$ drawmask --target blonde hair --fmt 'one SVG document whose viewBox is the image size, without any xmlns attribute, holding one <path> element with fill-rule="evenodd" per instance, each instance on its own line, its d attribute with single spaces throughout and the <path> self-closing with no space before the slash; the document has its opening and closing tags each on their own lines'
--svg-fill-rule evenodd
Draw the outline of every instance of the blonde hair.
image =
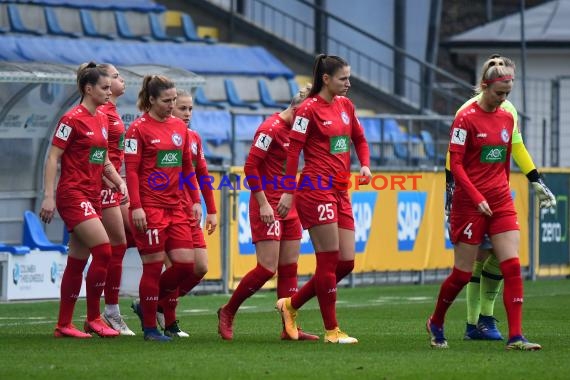
<svg viewBox="0 0 570 380">
<path fill-rule="evenodd" d="M 294 107 L 299 105 L 302 101 L 306 99 L 312 88 L 312 84 L 311 83 L 307 83 L 304 87 L 300 89 L 298 93 L 294 95 L 292 99 L 289 107 Z"/>
<path fill-rule="evenodd" d="M 482 67 L 480 80 L 474 90 L 477 95 L 483 92 L 483 84 L 487 85 L 502 77 L 506 80 L 514 80 L 516 66 L 513 60 L 507 57 L 497 55 L 493 55 L 485 61 Z"/>
</svg>

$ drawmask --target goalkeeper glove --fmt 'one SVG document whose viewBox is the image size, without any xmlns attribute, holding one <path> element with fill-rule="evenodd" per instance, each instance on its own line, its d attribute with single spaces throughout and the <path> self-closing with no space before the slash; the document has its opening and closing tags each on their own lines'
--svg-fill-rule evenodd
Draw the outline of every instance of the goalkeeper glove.
<svg viewBox="0 0 570 380">
<path fill-rule="evenodd" d="M 535 191 L 537 197 L 539 201 L 539 208 L 552 208 L 556 206 L 556 200 L 554 195 L 546 185 L 538 173 L 536 168 L 527 174 L 527 177 L 531 183 Z"/>
<path fill-rule="evenodd" d="M 448 216 L 450 215 L 452 203 L 453 193 L 454 195 L 455 186 L 454 179 L 452 173 L 448 170 L 446 168 L 446 188 L 445 209 L 445 215 Z"/>
</svg>

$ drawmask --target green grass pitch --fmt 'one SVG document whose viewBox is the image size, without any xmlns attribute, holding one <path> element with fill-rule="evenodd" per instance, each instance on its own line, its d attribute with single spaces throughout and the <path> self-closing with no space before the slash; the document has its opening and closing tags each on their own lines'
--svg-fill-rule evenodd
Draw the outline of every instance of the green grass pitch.
<svg viewBox="0 0 570 380">
<path fill-rule="evenodd" d="M 570 282 L 566 280 L 545 280 L 525 283 L 524 330 L 528 338 L 543 345 L 543 350 L 538 352 L 507 352 L 502 342 L 462 341 L 465 324 L 465 292 L 461 293 L 449 312 L 445 326 L 450 350 L 431 350 L 424 323 L 433 309 L 438 286 L 395 285 L 338 290 L 338 315 L 340 327 L 359 339 L 356 345 L 331 345 L 320 342 L 293 342 L 279 340 L 280 318 L 274 309 L 275 293 L 263 291 L 246 301 L 235 320 L 233 342 L 222 341 L 217 334 L 216 309 L 227 301 L 227 295 L 190 296 L 182 299 L 179 305 L 180 327 L 190 333 L 190 338 L 167 343 L 146 342 L 141 338 L 139 321 L 129 308 L 130 299 L 121 299 L 121 309 L 129 326 L 139 335 L 109 339 L 94 338 L 89 340 L 55 339 L 52 334 L 59 304 L 55 301 L 0 304 L 0 379 L 128 379 L 132 380 L 171 379 L 248 379 L 265 378 L 288 379 L 340 379 L 344 378 L 371 379 L 453 379 L 522 378 L 566 379 L 570 377 Z M 322 324 L 316 301 L 312 300 L 300 313 L 299 320 L 303 329 L 322 335 Z M 506 315 L 500 299 L 495 311 L 501 331 L 507 333 Z M 85 302 L 81 299 L 77 304 L 74 322 L 79 328 L 85 315 Z"/>
</svg>

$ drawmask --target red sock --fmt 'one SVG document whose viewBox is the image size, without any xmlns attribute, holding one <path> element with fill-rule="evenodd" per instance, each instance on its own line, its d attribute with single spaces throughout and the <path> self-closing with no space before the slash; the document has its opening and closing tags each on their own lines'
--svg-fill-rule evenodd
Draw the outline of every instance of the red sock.
<svg viewBox="0 0 570 380">
<path fill-rule="evenodd" d="M 176 319 L 176 307 L 178 303 L 177 299 L 178 297 L 178 289 L 181 283 L 188 277 L 193 274 L 194 268 L 194 263 L 188 263 L 172 262 L 172 266 L 162 273 L 160 280 L 159 303 L 163 310 L 165 321 L 165 326 L 170 326 Z"/>
<path fill-rule="evenodd" d="M 431 318 L 432 323 L 437 326 L 442 327 L 444 322 L 446 312 L 462 289 L 469 281 L 471 277 L 471 272 L 465 272 L 454 267 L 451 273 L 444 281 L 441 286 L 435 310 Z"/>
<path fill-rule="evenodd" d="M 290 264 L 278 266 L 277 279 L 277 299 L 283 298 L 290 297 L 297 292 L 298 283 L 297 280 L 297 263 Z"/>
<path fill-rule="evenodd" d="M 62 278 L 60 290 L 60 298 L 61 296 L 58 320 L 58 326 L 64 326 L 72 322 L 72 318 L 75 304 L 80 292 L 82 284 L 83 271 L 87 263 L 87 260 L 81 260 L 68 256 L 67 263 Z"/>
<path fill-rule="evenodd" d="M 203 276 L 199 277 L 193 271 L 191 274 L 184 279 L 180 285 L 178 290 L 179 294 L 180 295 L 177 296 L 182 297 L 189 293 L 194 287 L 198 285 L 203 278 Z"/>
<path fill-rule="evenodd" d="M 261 288 L 267 281 L 273 277 L 275 273 L 265 268 L 260 264 L 258 263 L 256 267 L 247 273 L 242 279 L 224 309 L 233 314 L 235 314 L 242 303 Z"/>
<path fill-rule="evenodd" d="M 154 262 L 152 263 L 143 263 L 143 270 L 139 285 L 139 293 L 140 301 L 143 317 L 143 328 L 156 328 L 156 316 L 159 293 L 159 284 L 163 263 L 161 262 Z"/>
<path fill-rule="evenodd" d="M 500 263 L 500 267 L 504 280 L 504 284 L 503 299 L 506 311 L 509 327 L 509 338 L 522 335 L 522 320 L 523 288 L 523 284 L 521 274 L 519 258 L 516 257 Z"/>
<path fill-rule="evenodd" d="M 313 276 L 294 294 L 291 297 L 291 304 L 293 308 L 298 309 L 302 307 L 302 306 L 316 295 L 315 288 L 315 281 Z"/>
<path fill-rule="evenodd" d="M 127 246 L 123 244 L 121 245 L 111 246 L 112 255 L 107 270 L 107 274 L 104 292 L 105 298 L 105 304 L 110 305 L 116 305 L 118 304 L 121 281 L 123 260 L 127 247 Z"/>
<path fill-rule="evenodd" d="M 339 260 L 336 270 L 336 280 L 338 284 L 344 277 L 345 277 L 352 272 L 352 271 L 354 267 L 354 260 Z"/>
<path fill-rule="evenodd" d="M 94 247 L 90 248 L 92 259 L 86 277 L 86 290 L 87 312 L 87 320 L 90 321 L 94 320 L 100 316 L 100 302 L 101 296 L 105 287 L 105 283 L 107 274 L 107 268 L 111 259 L 112 251 L 110 243 L 105 243 Z"/>
<path fill-rule="evenodd" d="M 339 251 L 331 251 L 329 252 L 316 252 L 316 268 L 314 278 L 314 288 L 316 293 L 324 324 L 326 330 L 331 330 L 339 326 L 336 317 L 336 269 L 338 262 Z"/>
</svg>

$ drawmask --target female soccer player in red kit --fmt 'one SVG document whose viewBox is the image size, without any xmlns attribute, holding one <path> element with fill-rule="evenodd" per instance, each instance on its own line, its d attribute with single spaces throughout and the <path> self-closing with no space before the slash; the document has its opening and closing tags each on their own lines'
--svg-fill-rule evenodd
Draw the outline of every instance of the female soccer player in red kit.
<svg viewBox="0 0 570 380">
<path fill-rule="evenodd" d="M 192 202 L 185 195 L 183 199 L 186 203 L 186 210 L 191 220 L 193 247 L 193 256 L 191 264 L 193 268 L 192 274 L 185 278 L 180 285 L 177 292 L 159 304 L 159 311 L 157 315 L 157 321 L 165 331 L 166 336 L 189 337 L 187 333 L 178 329 L 178 331 L 171 331 L 165 328 L 176 323 L 176 313 L 177 299 L 189 293 L 202 279 L 206 275 L 208 268 L 206 245 L 203 232 L 199 220 L 193 218 Z M 203 183 L 210 177 L 203 151 L 201 138 L 196 131 L 189 129 L 191 159 L 198 179 L 202 179 L 199 185 L 206 204 L 207 213 L 205 223 L 206 229 L 210 235 L 215 231 L 217 224 L 216 209 L 212 187 Z M 172 115 L 182 120 L 186 125 L 190 127 L 193 105 L 193 100 L 191 94 L 184 90 L 178 90 L 176 104 L 172 111 Z M 167 258 L 167 268 L 171 265 Z"/>
<path fill-rule="evenodd" d="M 53 217 L 56 206 L 59 213 L 70 233 L 68 258 L 61 285 L 61 297 L 58 321 L 54 334 L 57 337 L 90 338 L 90 331 L 104 337 L 116 336 L 120 334 L 106 325 L 100 317 L 100 298 L 104 288 L 108 265 L 112 254 L 112 250 L 107 233 L 101 221 L 101 204 L 100 191 L 102 187 L 102 178 L 104 174 L 115 187 L 113 191 L 119 190 L 124 194 L 126 190 L 124 183 L 110 161 L 107 153 L 108 121 L 105 114 L 96 109 L 106 103 L 111 95 L 111 78 L 94 63 L 80 65 L 77 74 L 77 81 L 81 97 L 80 104 L 67 112 L 60 120 L 54 134 L 45 167 L 44 182 L 44 197 L 39 217 L 48 224 Z M 85 333 L 78 330 L 72 323 L 74 307 L 81 288 L 83 272 L 90 254 L 92 259 L 86 278 L 87 304 L 87 318 L 84 324 Z M 56 193 L 54 187 L 58 164 L 61 159 L 61 172 Z"/>
<path fill-rule="evenodd" d="M 283 177 L 283 171 L 289 144 L 289 134 L 297 107 L 306 97 L 311 88 L 306 88 L 294 96 L 288 108 L 267 118 L 260 126 L 256 132 L 244 169 L 251 192 L 249 209 L 252 238 L 256 248 L 257 266 L 247 273 L 241 281 L 227 304 L 218 310 L 219 323 L 218 332 L 224 340 L 233 340 L 233 320 L 241 304 L 258 290 L 278 272 L 277 283 L 277 298 L 289 297 L 297 291 L 297 264 L 302 234 L 302 228 L 295 207 L 283 218 L 277 215 L 277 205 L 283 191 L 279 186 Z M 318 336 L 299 331 L 298 340 L 318 340 Z M 288 335 L 283 331 L 282 338 L 287 339 Z"/>
<path fill-rule="evenodd" d="M 107 324 L 122 335 L 130 336 L 135 335 L 127 326 L 120 312 L 118 300 L 122 273 L 122 263 L 127 248 L 125 232 L 125 225 L 120 207 L 122 195 L 104 184 L 101 194 L 102 220 L 110 240 L 112 254 L 108 268 L 104 291 L 105 301 L 105 310 L 101 317 Z M 124 147 L 125 127 L 117 111 L 116 104 L 117 100 L 125 91 L 125 83 L 117 69 L 112 64 L 99 64 L 99 68 L 106 72 L 111 79 L 111 96 L 107 103 L 99 107 L 100 111 L 107 115 L 108 121 L 108 155 L 116 171 L 120 173 L 124 158 Z"/>
<path fill-rule="evenodd" d="M 171 115 L 176 102 L 176 89 L 174 83 L 164 76 L 144 76 L 142 87 L 138 97 L 138 108 L 145 113 L 132 123 L 126 135 L 125 150 L 126 173 L 130 199 L 131 221 L 134 236 L 143 264 L 143 271 L 139 287 L 140 303 L 133 303 L 133 309 L 141 319 L 145 340 L 168 341 L 172 338 L 164 335 L 156 328 L 157 302 L 172 298 L 183 280 L 193 274 L 193 248 L 190 221 L 182 203 L 180 192 L 181 187 L 189 191 L 193 203 L 194 217 L 198 220 L 201 216 L 201 205 L 190 154 L 190 141 L 188 129 L 180 119 Z M 173 265 L 161 274 L 163 263 L 167 253 Z M 166 326 L 166 330 L 179 331 L 176 322 L 171 326 Z"/>
<path fill-rule="evenodd" d="M 313 87 L 306 100 L 298 107 L 290 135 L 290 143 L 286 164 L 286 175 L 293 179 L 296 175 L 300 152 L 304 152 L 305 163 L 295 193 L 295 203 L 303 228 L 308 229 L 316 252 L 316 268 L 314 276 L 292 297 L 279 299 L 276 306 L 281 313 L 287 333 L 292 340 L 298 340 L 298 332 L 295 319 L 297 311 L 304 303 L 316 294 L 325 328 L 324 342 L 344 344 L 357 343 L 357 339 L 341 331 L 336 318 L 336 283 L 353 270 L 355 253 L 354 218 L 343 175 L 350 172 L 350 148 L 352 140 L 361 165 L 360 176 L 366 181 L 371 178 L 369 166 L 369 148 L 351 101 L 345 97 L 350 87 L 350 65 L 340 57 L 321 54 L 316 57 L 313 69 Z M 285 189 L 277 209 L 281 217 L 285 216 L 290 210 L 293 198 L 294 186 Z"/>
<path fill-rule="evenodd" d="M 529 342 L 522 334 L 522 315 L 523 287 L 518 252 L 520 233 L 516 213 L 510 192 L 509 181 L 512 136 L 515 125 L 512 114 L 500 107 L 512 89 L 514 77 L 513 68 L 503 65 L 495 65 L 487 68 L 480 84 L 482 95 L 480 99 L 462 110 L 454 120 L 450 134 L 450 166 L 456 185 L 450 216 L 451 239 L 454 244 L 454 269 L 441 286 L 435 310 L 427 322 L 427 329 L 431 339 L 431 346 L 435 348 L 448 348 L 443 329 L 445 314 L 459 292 L 469 281 L 478 250 L 485 233 L 489 235 L 504 278 L 503 300 L 506 309 L 509 328 L 509 339 L 506 346 L 508 350 L 532 351 L 542 349 L 539 344 Z"/>
</svg>

